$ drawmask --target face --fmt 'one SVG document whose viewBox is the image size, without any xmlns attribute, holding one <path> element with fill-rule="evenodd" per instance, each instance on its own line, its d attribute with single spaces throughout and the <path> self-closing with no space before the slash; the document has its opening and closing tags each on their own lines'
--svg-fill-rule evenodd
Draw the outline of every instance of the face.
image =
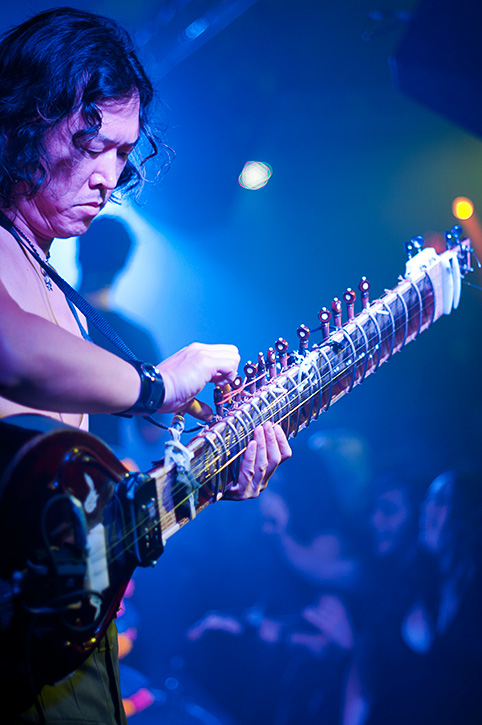
<svg viewBox="0 0 482 725">
<path fill-rule="evenodd" d="M 375 549 L 378 554 L 383 556 L 391 553 L 396 547 L 404 531 L 410 514 L 409 507 L 404 493 L 402 489 L 393 488 L 395 489 L 385 491 L 379 496 L 375 504 L 371 517 Z"/>
<path fill-rule="evenodd" d="M 419 540 L 421 545 L 430 552 L 437 553 L 441 551 L 443 543 L 443 532 L 450 512 L 450 508 L 453 489 L 453 479 L 451 474 L 446 473 L 436 478 L 432 483 L 429 488 L 421 509 Z"/>
<path fill-rule="evenodd" d="M 135 96 L 127 101 L 103 103 L 99 107 L 102 118 L 100 130 L 95 137 L 81 141 L 81 148 L 76 148 L 72 140 L 73 134 L 85 127 L 80 113 L 75 114 L 52 131 L 46 140 L 46 147 L 49 157 L 49 182 L 30 200 L 22 199 L 17 208 L 18 214 L 17 223 L 26 225 L 25 233 L 33 235 L 42 247 L 54 237 L 65 238 L 82 235 L 106 203 L 116 187 L 118 180 L 139 137 L 139 99 Z"/>
</svg>

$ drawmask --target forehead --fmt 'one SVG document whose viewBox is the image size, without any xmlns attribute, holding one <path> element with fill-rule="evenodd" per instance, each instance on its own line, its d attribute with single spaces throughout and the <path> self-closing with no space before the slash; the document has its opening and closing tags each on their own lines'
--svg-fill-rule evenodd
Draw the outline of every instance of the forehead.
<svg viewBox="0 0 482 725">
<path fill-rule="evenodd" d="M 138 140 L 139 132 L 139 101 L 138 96 L 133 96 L 129 99 L 116 101 L 107 101 L 97 105 L 101 116 L 101 125 L 95 138 L 101 139 L 114 145 L 133 144 Z M 66 145 L 70 146 L 74 134 L 89 127 L 86 122 L 80 109 L 65 119 L 57 126 L 49 132 L 46 141 L 49 148 L 59 148 Z"/>
<path fill-rule="evenodd" d="M 118 141 L 123 143 L 127 142 L 132 143 L 136 141 L 139 134 L 139 112 L 140 106 L 137 94 L 127 100 L 119 101 L 110 101 L 99 104 L 99 109 L 101 116 L 101 126 L 99 134 L 114 141 Z"/>
</svg>

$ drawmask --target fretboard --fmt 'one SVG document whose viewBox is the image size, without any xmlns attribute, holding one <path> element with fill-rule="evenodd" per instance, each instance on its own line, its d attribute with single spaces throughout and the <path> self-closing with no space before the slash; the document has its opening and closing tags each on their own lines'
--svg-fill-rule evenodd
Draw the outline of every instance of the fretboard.
<svg viewBox="0 0 482 725">
<path fill-rule="evenodd" d="M 191 470 L 196 490 L 194 494 L 177 480 L 175 468 L 161 465 L 149 473 L 157 480 L 163 535 L 165 540 L 209 503 L 221 497 L 225 487 L 237 477 L 242 456 L 258 425 L 266 421 L 280 424 L 289 438 L 295 436 L 332 405 L 364 380 L 431 325 L 444 311 L 444 275 L 457 256 L 458 246 L 436 258 L 425 268 L 402 279 L 396 287 L 383 295 L 331 333 L 328 339 L 303 353 L 292 353 L 284 370 L 278 365 L 277 372 L 253 393 L 243 393 L 240 400 L 227 406 L 227 410 L 186 445 L 192 453 Z"/>
</svg>

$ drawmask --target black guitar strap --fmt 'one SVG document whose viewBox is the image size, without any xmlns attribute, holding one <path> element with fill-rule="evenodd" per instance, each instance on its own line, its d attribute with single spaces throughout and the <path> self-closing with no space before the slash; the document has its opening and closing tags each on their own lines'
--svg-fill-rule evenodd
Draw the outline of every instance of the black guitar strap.
<svg viewBox="0 0 482 725">
<path fill-rule="evenodd" d="M 128 361 L 134 361 L 141 362 L 131 349 L 127 345 L 109 323 L 93 308 L 91 304 L 76 291 L 67 281 L 63 279 L 51 265 L 40 257 L 38 253 L 27 245 L 18 233 L 10 219 L 4 213 L 0 211 L 0 225 L 4 227 L 16 240 L 20 245 L 30 253 L 65 295 L 72 310 L 71 303 L 84 314 L 87 319 L 121 352 Z M 74 313 L 74 314 L 79 324 L 78 316 Z"/>
<path fill-rule="evenodd" d="M 115 330 L 89 302 L 84 298 L 65 280 L 59 275 L 57 271 L 34 250 L 30 248 L 20 236 L 11 220 L 0 210 L 0 225 L 7 230 L 26 251 L 30 253 L 64 294 L 84 338 L 90 339 L 88 335 L 81 324 L 75 308 L 81 311 L 89 322 L 93 324 L 123 355 L 127 362 L 142 362 L 121 338 Z M 143 416 L 144 419 L 159 428 L 166 429 L 164 425 L 155 420 L 150 416 Z M 119 417 L 133 417 L 128 414 L 118 413 Z"/>
</svg>

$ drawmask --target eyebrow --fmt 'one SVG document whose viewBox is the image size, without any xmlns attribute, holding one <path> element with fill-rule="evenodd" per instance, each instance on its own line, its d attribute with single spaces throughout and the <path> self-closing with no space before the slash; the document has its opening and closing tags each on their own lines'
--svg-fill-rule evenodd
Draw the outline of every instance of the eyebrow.
<svg viewBox="0 0 482 725">
<path fill-rule="evenodd" d="M 137 145 L 140 139 L 139 135 L 136 140 L 132 142 L 127 141 L 119 144 L 118 142 L 103 135 L 99 133 L 91 139 L 93 140 L 97 140 L 105 144 L 109 145 L 109 144 L 117 146 L 126 146 L 132 149 Z"/>
</svg>

